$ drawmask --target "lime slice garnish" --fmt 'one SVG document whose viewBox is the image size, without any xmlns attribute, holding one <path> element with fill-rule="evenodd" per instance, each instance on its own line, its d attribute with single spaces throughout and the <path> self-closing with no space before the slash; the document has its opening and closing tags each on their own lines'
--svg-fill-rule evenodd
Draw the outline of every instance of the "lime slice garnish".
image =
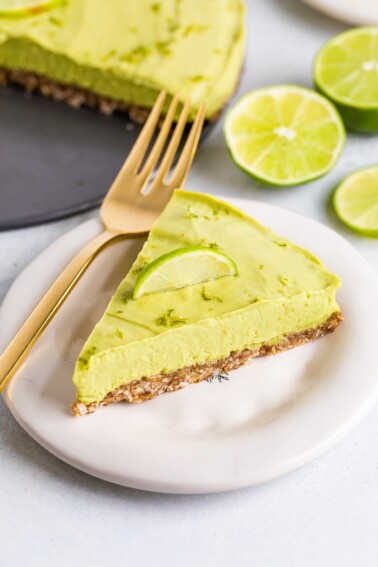
<svg viewBox="0 0 378 567">
<path fill-rule="evenodd" d="M 39 14 L 41 12 L 57 6 L 58 5 L 64 3 L 65 0 L 0 0 L 0 16 L 15 17 L 27 16 Z"/>
<path fill-rule="evenodd" d="M 307 182 L 328 172 L 335 164 L 344 146 L 345 132 L 340 116 L 334 106 L 325 98 L 311 90 L 291 85 L 282 85 L 253 91 L 241 98 L 230 110 L 227 115 L 224 128 L 227 145 L 236 164 L 251 175 L 269 184 L 280 186 L 287 186 Z"/>
<path fill-rule="evenodd" d="M 353 230 L 363 235 L 378 237 L 378 165 L 358 170 L 350 175 L 339 185 L 334 194 L 333 201 L 335 212 L 342 221 Z"/>
<path fill-rule="evenodd" d="M 357 28 L 343 33 L 330 40 L 319 52 L 314 63 L 314 79 L 317 88 L 337 105 L 347 126 L 355 130 L 371 133 L 378 132 L 378 26 Z"/>
<path fill-rule="evenodd" d="M 193 246 L 172 251 L 159 257 L 145 267 L 139 275 L 136 281 L 133 296 L 135 300 L 145 294 L 157 293 L 165 291 L 173 290 L 221 278 L 227 276 L 234 276 L 238 273 L 236 265 L 230 258 L 223 254 L 204 247 Z"/>
</svg>

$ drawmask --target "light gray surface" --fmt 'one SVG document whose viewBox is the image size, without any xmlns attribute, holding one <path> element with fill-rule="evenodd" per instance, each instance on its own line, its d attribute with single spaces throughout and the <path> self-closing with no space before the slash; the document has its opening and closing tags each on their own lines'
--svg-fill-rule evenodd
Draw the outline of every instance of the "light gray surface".
<svg viewBox="0 0 378 567">
<path fill-rule="evenodd" d="M 229 494 L 188 497 L 156 495 L 128 490 L 96 480 L 67 466 L 50 455 L 29 438 L 11 417 L 4 403 L 0 399 L 0 564 L 5 567 L 54 565 L 58 567 L 74 564 L 101 566 L 107 564 L 185 567 L 195 565 L 213 566 L 296 567 L 370 567 L 378 563 L 376 528 L 378 521 L 378 410 L 373 410 L 358 429 L 328 454 L 298 471 L 269 484 Z M 210 192 L 264 200 L 299 212 L 328 224 L 343 234 L 378 269 L 378 241 L 362 239 L 344 230 L 327 207 L 330 192 L 337 182 L 352 169 L 374 162 L 378 154 L 378 138 L 350 136 L 342 159 L 332 173 L 323 179 L 303 187 L 280 190 L 260 188 L 232 164 L 225 147 L 220 126 L 198 156 L 188 187 Z M 311 85 L 311 58 L 323 41 L 342 30 L 343 26 L 317 14 L 296 0 L 255 0 L 250 3 L 249 19 L 250 27 L 249 54 L 241 91 L 273 83 L 292 82 Z M 50 225 L 16 232 L 0 234 L 0 299 L 4 295 L 14 277 L 39 252 L 54 239 L 95 213 Z"/>
</svg>

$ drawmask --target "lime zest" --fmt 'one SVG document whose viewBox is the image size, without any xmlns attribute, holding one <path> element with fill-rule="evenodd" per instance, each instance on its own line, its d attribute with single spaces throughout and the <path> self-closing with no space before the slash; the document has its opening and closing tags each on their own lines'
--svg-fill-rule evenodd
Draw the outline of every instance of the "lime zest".
<svg viewBox="0 0 378 567">
<path fill-rule="evenodd" d="M 168 310 L 163 314 L 163 315 L 156 320 L 156 324 L 160 326 L 169 327 L 176 326 L 180 324 L 185 324 L 187 323 L 187 319 L 178 316 L 173 308 Z"/>
<path fill-rule="evenodd" d="M 205 286 L 203 286 L 201 290 L 201 297 L 204 301 L 208 302 L 209 301 L 215 301 L 219 303 L 221 303 L 224 301 L 218 296 L 210 295 L 206 290 Z"/>
</svg>

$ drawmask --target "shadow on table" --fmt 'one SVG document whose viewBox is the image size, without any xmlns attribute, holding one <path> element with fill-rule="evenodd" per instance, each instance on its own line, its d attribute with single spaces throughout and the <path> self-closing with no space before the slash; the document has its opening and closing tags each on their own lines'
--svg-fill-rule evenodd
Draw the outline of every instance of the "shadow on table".
<svg viewBox="0 0 378 567">
<path fill-rule="evenodd" d="M 125 504 L 139 503 L 145 505 L 182 505 L 192 506 L 193 502 L 199 504 L 206 499 L 206 503 L 218 505 L 220 500 L 227 502 L 235 499 L 235 494 L 244 494 L 248 491 L 251 495 L 258 491 L 265 491 L 272 483 L 279 482 L 279 479 L 262 485 L 237 491 L 214 494 L 183 495 L 156 493 L 128 488 L 113 484 L 91 476 L 72 467 L 51 454 L 30 437 L 23 430 L 12 417 L 3 400 L 0 397 L 0 447 L 8 453 L 8 457 L 16 460 L 21 468 L 30 472 L 30 481 L 32 485 L 37 479 L 41 482 L 50 483 L 50 490 L 69 492 L 72 497 L 85 501 L 99 495 L 103 498 L 107 498 L 109 505 L 121 502 Z"/>
</svg>

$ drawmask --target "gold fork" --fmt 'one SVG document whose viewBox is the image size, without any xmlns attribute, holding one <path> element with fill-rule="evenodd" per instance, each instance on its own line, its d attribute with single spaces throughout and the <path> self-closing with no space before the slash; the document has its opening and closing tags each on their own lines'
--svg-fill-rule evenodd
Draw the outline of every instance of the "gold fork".
<svg viewBox="0 0 378 567">
<path fill-rule="evenodd" d="M 189 172 L 199 141 L 205 115 L 205 107 L 201 106 L 192 125 L 173 172 L 169 175 L 181 141 L 190 110 L 190 101 L 186 102 L 182 108 L 172 135 L 171 129 L 179 104 L 179 96 L 175 96 L 172 100 L 156 140 L 148 154 L 148 149 L 159 122 L 167 93 L 161 92 L 133 148 L 107 194 L 100 209 L 100 217 L 104 230 L 81 250 L 59 276 L 47 292 L 0 357 L 0 392 L 4 389 L 25 358 L 94 259 L 107 246 L 121 239 L 147 233 L 169 200 L 174 190 L 183 184 Z M 153 175 L 160 158 L 161 162 L 154 178 Z M 164 155 L 162 153 L 169 139 L 169 143 Z"/>
</svg>

